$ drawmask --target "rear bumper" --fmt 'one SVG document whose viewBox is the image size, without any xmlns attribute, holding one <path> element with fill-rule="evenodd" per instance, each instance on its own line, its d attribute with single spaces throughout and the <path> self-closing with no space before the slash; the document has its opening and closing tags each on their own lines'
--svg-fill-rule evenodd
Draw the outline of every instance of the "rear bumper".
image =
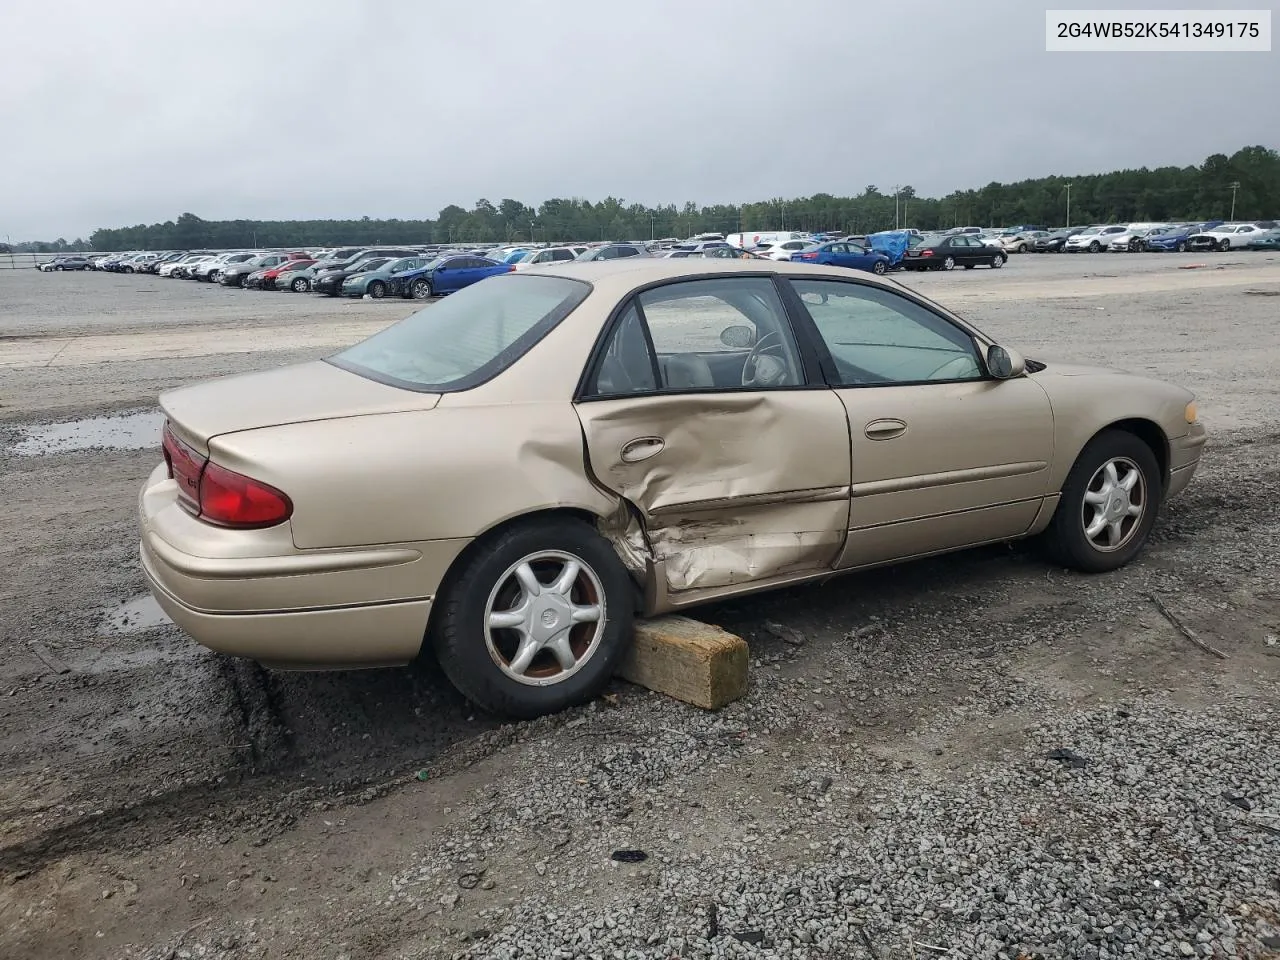
<svg viewBox="0 0 1280 960">
<path fill-rule="evenodd" d="M 299 550 L 293 544 L 289 523 L 263 530 L 236 531 L 217 528 L 196 519 L 177 503 L 176 485 L 160 465 L 147 481 L 139 496 L 140 560 L 149 588 L 166 614 L 198 643 L 220 653 L 251 658 L 269 666 L 292 669 L 328 669 L 402 664 L 417 656 L 423 641 L 436 589 L 466 541 L 448 540 L 347 549 Z"/>
<path fill-rule="evenodd" d="M 1170 442 L 1170 468 L 1166 499 L 1176 496 L 1186 489 L 1198 468 L 1207 439 L 1207 435 L 1204 425 L 1199 422 L 1192 424 L 1187 434 Z"/>
</svg>

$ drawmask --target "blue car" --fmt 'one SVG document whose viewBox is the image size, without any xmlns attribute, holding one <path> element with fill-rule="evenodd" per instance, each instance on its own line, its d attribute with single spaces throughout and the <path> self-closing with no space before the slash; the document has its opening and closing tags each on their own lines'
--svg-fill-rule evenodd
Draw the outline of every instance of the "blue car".
<svg viewBox="0 0 1280 960">
<path fill-rule="evenodd" d="M 422 300 L 454 292 L 491 276 L 513 272 L 514 266 L 481 257 L 469 255 L 454 255 L 436 258 L 422 267 L 394 274 L 390 279 L 391 293 L 399 293 L 402 297 Z"/>
<path fill-rule="evenodd" d="M 836 241 L 816 244 L 793 254 L 790 259 L 794 262 L 800 262 L 838 266 L 867 271 L 882 275 L 887 272 L 891 264 L 890 257 L 849 241 Z"/>
<path fill-rule="evenodd" d="M 1183 252 L 1187 249 L 1187 241 L 1190 236 L 1212 228 L 1219 224 L 1211 221 L 1207 223 L 1188 224 L 1176 227 L 1163 232 L 1149 235 L 1144 238 L 1142 243 L 1143 249 L 1153 252 L 1166 252 L 1170 251 Z"/>
</svg>

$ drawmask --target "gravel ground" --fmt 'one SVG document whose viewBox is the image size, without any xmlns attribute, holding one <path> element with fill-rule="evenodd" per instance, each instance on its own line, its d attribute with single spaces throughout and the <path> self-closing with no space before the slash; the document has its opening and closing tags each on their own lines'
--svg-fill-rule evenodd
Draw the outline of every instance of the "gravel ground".
<svg viewBox="0 0 1280 960">
<path fill-rule="evenodd" d="M 1049 566 L 1026 547 L 991 547 L 706 608 L 699 615 L 748 637 L 753 657 L 749 696 L 711 715 L 621 683 L 591 706 L 531 723 L 499 725 L 473 714 L 429 665 L 353 674 L 273 674 L 202 652 L 139 603 L 132 500 L 155 451 L 21 446 L 35 422 L 151 408 L 155 391 L 173 383 L 322 353 L 413 308 L 99 275 L 0 274 L 0 315 L 20 320 L 0 333 L 0 520 L 6 581 L 0 588 L 0 956 L 137 958 L 731 957 L 1044 958 L 1280 956 L 1280 700 L 1280 439 L 1274 299 L 1248 291 L 1280 292 L 1280 264 L 1262 257 L 1134 257 L 1014 257 L 1005 269 L 907 278 L 1036 357 L 1107 363 L 1184 382 L 1198 390 L 1213 439 L 1203 470 L 1186 494 L 1168 505 L 1144 556 L 1117 574 L 1086 578 Z M 31 642 L 71 668 L 63 675 L 46 668 Z"/>
</svg>

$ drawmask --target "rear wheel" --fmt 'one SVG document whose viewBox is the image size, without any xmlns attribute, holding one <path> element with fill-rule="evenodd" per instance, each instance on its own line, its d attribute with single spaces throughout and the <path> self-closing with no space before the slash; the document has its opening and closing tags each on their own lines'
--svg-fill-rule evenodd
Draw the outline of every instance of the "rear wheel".
<svg viewBox="0 0 1280 960">
<path fill-rule="evenodd" d="M 953 270 L 956 264 L 955 258 L 948 256 L 942 261 L 941 268 L 944 270 Z"/>
<path fill-rule="evenodd" d="M 122 272 L 127 273 L 125 274 L 130 274 L 134 273 L 134 268 L 130 266 L 124 267 Z"/>
<path fill-rule="evenodd" d="M 1061 498 L 1043 540 L 1051 555 L 1063 565 L 1086 572 L 1105 572 L 1124 566 L 1142 549 L 1155 520 L 1164 488 L 1155 455 L 1143 440 L 1123 430 L 1107 430 L 1092 439 L 1080 454 L 1062 488 Z"/>
<path fill-rule="evenodd" d="M 386 284 L 379 280 L 374 280 L 368 284 L 367 291 L 368 295 L 374 299 L 380 299 L 384 297 L 386 292 Z"/>
<path fill-rule="evenodd" d="M 518 718 L 529 718 L 558 711 L 593 698 L 609 681 L 632 636 L 633 585 L 608 543 L 592 528 L 579 520 L 543 519 L 520 523 L 481 541 L 451 577 L 442 593 L 438 619 L 432 624 L 431 639 L 443 671 L 465 697 L 491 712 Z"/>
<path fill-rule="evenodd" d="M 414 281 L 411 287 L 411 295 L 413 299 L 422 300 L 429 299 L 432 295 L 432 291 L 429 282 L 422 279 Z"/>
</svg>

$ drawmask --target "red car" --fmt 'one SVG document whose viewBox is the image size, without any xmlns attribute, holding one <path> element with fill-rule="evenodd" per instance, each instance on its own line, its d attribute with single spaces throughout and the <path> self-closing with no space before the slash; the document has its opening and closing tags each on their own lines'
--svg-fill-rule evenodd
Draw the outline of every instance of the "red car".
<svg viewBox="0 0 1280 960">
<path fill-rule="evenodd" d="M 297 270 L 315 264 L 315 259 L 300 257 L 294 259 L 290 259 L 273 267 L 258 271 L 248 277 L 245 284 L 247 287 L 267 290 L 275 289 L 275 281 L 280 274 L 291 270 Z"/>
</svg>

